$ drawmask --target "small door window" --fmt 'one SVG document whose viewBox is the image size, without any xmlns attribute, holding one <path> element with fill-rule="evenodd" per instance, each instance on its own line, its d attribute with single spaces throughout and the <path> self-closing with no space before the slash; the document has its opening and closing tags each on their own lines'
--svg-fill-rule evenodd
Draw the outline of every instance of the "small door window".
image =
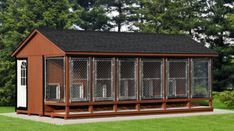
<svg viewBox="0 0 234 131">
<path fill-rule="evenodd" d="M 27 73 L 26 75 L 27 71 L 26 70 L 27 66 L 26 62 L 22 62 L 21 67 L 21 84 L 22 86 L 26 86 L 27 78 Z"/>
</svg>

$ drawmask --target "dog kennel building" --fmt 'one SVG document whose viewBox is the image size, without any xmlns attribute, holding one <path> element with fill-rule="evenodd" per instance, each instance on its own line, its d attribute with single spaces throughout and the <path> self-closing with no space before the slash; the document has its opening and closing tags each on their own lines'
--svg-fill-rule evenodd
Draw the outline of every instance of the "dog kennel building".
<svg viewBox="0 0 234 131">
<path fill-rule="evenodd" d="M 11 55 L 16 58 L 17 81 L 16 92 L 16 112 L 31 115 L 35 115 L 55 117 L 61 117 L 65 119 L 74 118 L 125 115 L 149 114 L 198 111 L 213 111 L 211 89 L 212 91 L 212 76 L 211 72 L 212 68 L 212 58 L 218 55 L 215 52 L 185 35 L 169 35 L 149 33 L 128 33 L 106 32 L 83 31 L 52 29 L 34 29 L 31 33 L 19 46 Z"/>
</svg>

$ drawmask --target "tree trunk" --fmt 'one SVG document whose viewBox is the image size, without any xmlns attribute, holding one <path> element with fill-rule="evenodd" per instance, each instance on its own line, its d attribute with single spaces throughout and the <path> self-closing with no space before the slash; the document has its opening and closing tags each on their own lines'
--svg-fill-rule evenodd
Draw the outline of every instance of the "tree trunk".
<svg viewBox="0 0 234 131">
<path fill-rule="evenodd" d="M 144 21 L 143 15 L 144 14 L 140 13 L 140 23 L 143 23 Z M 140 2 L 140 9 L 143 9 L 143 4 L 144 3 Z"/>
<path fill-rule="evenodd" d="M 121 27 L 122 19 L 121 21 L 122 17 L 121 19 L 122 15 L 122 6 L 120 2 L 118 5 L 119 19 L 118 21 L 117 19 L 118 32 L 121 32 Z"/>
</svg>

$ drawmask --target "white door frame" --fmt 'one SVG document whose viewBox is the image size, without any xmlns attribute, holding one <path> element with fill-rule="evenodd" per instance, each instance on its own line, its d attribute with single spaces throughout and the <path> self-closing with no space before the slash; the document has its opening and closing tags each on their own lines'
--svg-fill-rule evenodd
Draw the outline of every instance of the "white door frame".
<svg viewBox="0 0 234 131">
<path fill-rule="evenodd" d="M 28 78 L 27 71 L 28 70 L 27 67 L 28 67 L 27 64 L 27 59 L 17 59 L 17 74 L 16 72 L 17 76 L 17 108 L 27 108 L 27 85 L 28 87 L 27 82 L 27 76 Z"/>
</svg>

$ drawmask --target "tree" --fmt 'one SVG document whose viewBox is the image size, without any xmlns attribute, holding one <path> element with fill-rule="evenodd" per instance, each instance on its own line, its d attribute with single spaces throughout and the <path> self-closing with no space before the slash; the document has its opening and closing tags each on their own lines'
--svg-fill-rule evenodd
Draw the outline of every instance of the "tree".
<svg viewBox="0 0 234 131">
<path fill-rule="evenodd" d="M 153 32 L 175 34 L 182 33 L 191 35 L 195 39 L 215 50 L 218 52 L 219 56 L 215 58 L 213 63 L 214 67 L 213 76 L 214 76 L 213 83 L 214 90 L 221 91 L 234 86 L 234 66 L 232 61 L 233 51 L 234 51 L 233 46 L 229 45 L 234 41 L 234 33 L 233 16 L 234 4 L 233 0 L 175 0 L 155 0 L 149 1 L 145 0 L 141 0 L 142 7 L 139 12 L 142 14 L 144 20 L 140 23 L 136 23 L 140 30 L 144 32 Z"/>
<path fill-rule="evenodd" d="M 0 23 L 0 37 L 1 35 L 0 44 L 1 44 L 0 61 L 0 105 L 13 105 L 14 101 L 15 93 L 13 93 L 15 90 L 15 63 L 14 59 L 10 57 L 11 52 L 16 48 L 20 41 L 22 41 L 29 33 L 33 28 L 43 27 L 44 26 L 54 28 L 67 28 L 71 27 L 72 23 L 73 23 L 75 14 L 69 11 L 71 6 L 67 0 L 59 0 L 61 1 L 54 0 L 50 0 L 46 1 L 42 0 L 33 0 L 35 1 L 27 0 L 8 0 L 3 3 L 1 2 Z"/>
<path fill-rule="evenodd" d="M 92 0 L 70 0 L 73 6 L 72 7 L 73 10 L 79 12 L 77 16 L 78 18 L 74 24 L 75 24 L 81 28 L 85 30 L 103 30 L 105 31 L 110 29 L 111 27 L 112 26 L 108 23 L 109 19 L 106 15 L 106 13 L 103 7 L 99 5 L 98 1 Z"/>
<path fill-rule="evenodd" d="M 6 0 L 2 0 L 0 3 L 0 12 L 3 12 L 5 10 L 6 6 Z M 0 52 L 3 48 L 3 45 L 2 40 L 1 42 L 3 35 L 2 37 L 2 33 L 0 33 Z M 0 30 L 2 27 L 2 18 L 0 18 Z"/>
<path fill-rule="evenodd" d="M 140 0 L 140 4 L 142 5 L 138 12 L 143 17 L 140 23 L 136 23 L 135 25 L 140 28 L 139 29 L 140 31 L 145 32 L 153 32 L 171 34 L 182 34 L 180 33 L 193 35 L 193 29 L 198 27 L 201 22 L 199 19 L 200 14 L 201 15 L 206 3 L 205 2 L 204 0 L 175 0 L 177 1 L 171 0 L 154 0 L 150 1 L 146 0 Z"/>
<path fill-rule="evenodd" d="M 199 31 L 201 33 L 205 36 L 205 42 L 207 42 L 212 49 L 216 50 L 219 54 L 219 55 L 214 61 L 214 70 L 213 75 L 214 79 L 213 84 L 214 90 L 219 91 L 221 91 L 234 86 L 234 66 L 231 60 L 232 60 L 231 56 L 233 55 L 233 46 L 230 45 L 233 40 L 234 36 L 234 31 L 232 18 L 234 11 L 234 2 L 231 0 L 209 0 L 207 3 L 207 12 L 206 16 L 203 17 L 204 21 L 204 22 Z"/>
<path fill-rule="evenodd" d="M 120 32 L 123 25 L 128 25 L 130 22 L 135 21 L 138 19 L 134 16 L 137 14 L 135 14 L 138 2 L 136 1 L 138 0 L 97 0 L 100 2 L 97 2 L 101 5 L 105 6 L 106 10 L 106 14 L 107 13 L 109 14 L 110 22 L 114 28 L 117 27 L 117 31 Z"/>
</svg>

